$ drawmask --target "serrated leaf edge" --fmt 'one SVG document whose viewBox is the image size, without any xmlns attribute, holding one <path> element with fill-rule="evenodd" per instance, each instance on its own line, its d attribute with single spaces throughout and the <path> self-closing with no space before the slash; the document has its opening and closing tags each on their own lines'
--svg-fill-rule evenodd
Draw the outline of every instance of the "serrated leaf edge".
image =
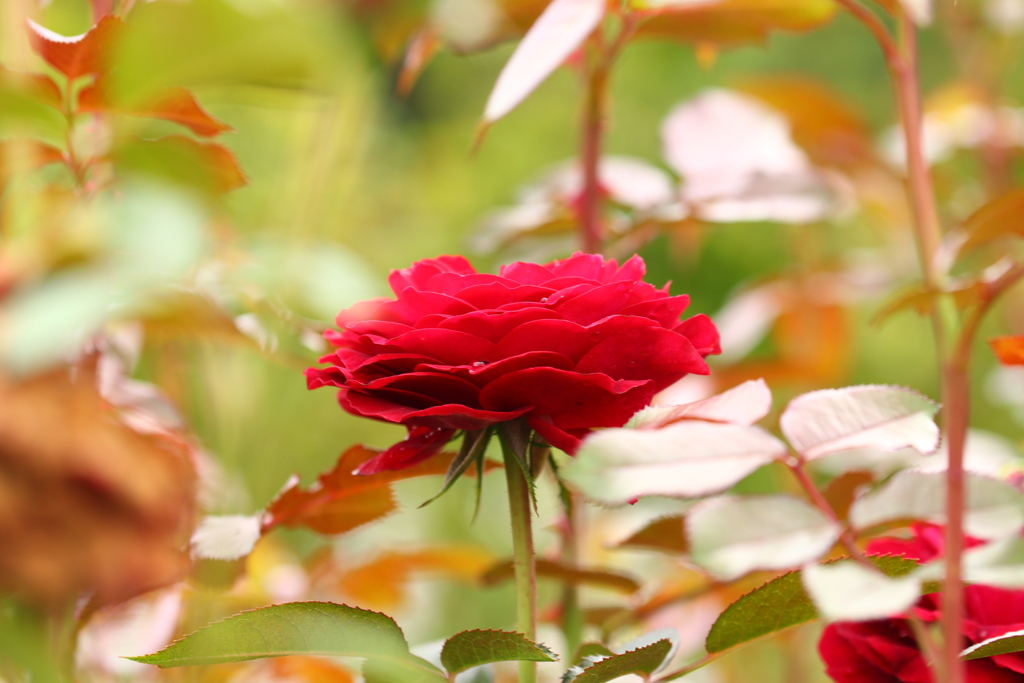
<svg viewBox="0 0 1024 683">
<path fill-rule="evenodd" d="M 353 607 L 342 603 L 334 603 L 327 601 L 298 601 L 300 602 L 283 603 L 265 606 L 241 611 L 205 625 L 190 633 L 181 636 L 156 652 L 151 654 L 136 656 L 124 656 L 120 658 L 145 664 L 160 666 L 157 662 L 153 662 L 148 660 L 201 632 L 207 629 L 245 614 L 259 612 L 276 607 L 296 605 L 328 605 L 332 607 L 341 607 L 379 616 L 391 621 L 401 634 L 408 650 L 408 643 L 405 639 L 404 632 L 392 617 L 384 613 L 357 607 Z M 283 655 L 267 655 L 270 657 Z M 308 654 L 316 654 L 314 651 Z"/>
</svg>

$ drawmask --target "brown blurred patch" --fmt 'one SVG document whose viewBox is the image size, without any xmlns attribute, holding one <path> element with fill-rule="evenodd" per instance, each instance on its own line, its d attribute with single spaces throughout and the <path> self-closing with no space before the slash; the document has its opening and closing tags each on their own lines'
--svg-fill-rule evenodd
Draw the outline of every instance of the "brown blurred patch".
<svg viewBox="0 0 1024 683">
<path fill-rule="evenodd" d="M 104 604 L 122 600 L 182 578 L 188 568 L 187 543 L 192 526 L 195 503 L 194 474 L 185 444 L 165 435 L 143 435 L 127 427 L 97 393 L 94 372 L 78 368 L 74 378 L 64 369 L 19 382 L 0 374 L 0 548 L 0 590 L 10 590 L 38 604 L 54 607 L 84 593 L 92 593 L 94 602 Z"/>
</svg>

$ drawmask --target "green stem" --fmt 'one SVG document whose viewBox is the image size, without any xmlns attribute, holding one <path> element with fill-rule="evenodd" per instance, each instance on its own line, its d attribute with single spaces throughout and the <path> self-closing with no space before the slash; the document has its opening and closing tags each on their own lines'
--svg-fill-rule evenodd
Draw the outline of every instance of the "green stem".
<svg viewBox="0 0 1024 683">
<path fill-rule="evenodd" d="M 501 442 L 503 452 L 509 499 L 513 547 L 513 563 L 515 579 L 517 630 L 531 640 L 536 640 L 536 579 L 535 558 L 532 531 L 530 486 L 515 455 L 502 437 Z M 536 683 L 536 663 L 523 661 L 519 663 L 519 683 Z"/>
</svg>

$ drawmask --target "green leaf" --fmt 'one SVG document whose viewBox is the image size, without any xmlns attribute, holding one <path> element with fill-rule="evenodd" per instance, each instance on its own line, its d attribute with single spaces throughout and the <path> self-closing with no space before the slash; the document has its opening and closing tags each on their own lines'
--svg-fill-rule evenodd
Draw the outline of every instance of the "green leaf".
<svg viewBox="0 0 1024 683">
<path fill-rule="evenodd" d="M 318 655 L 378 658 L 394 662 L 408 662 L 410 656 L 403 632 L 390 617 L 376 612 L 325 602 L 299 602 L 276 605 L 244 612 L 212 624 L 178 640 L 155 654 L 128 658 L 138 662 L 157 665 L 162 668 L 206 664 L 214 664 L 290 655 Z M 407 667 L 415 669 L 417 665 L 406 663 Z"/>
<path fill-rule="evenodd" d="M 745 643 L 797 625 L 808 623 L 820 617 L 804 588 L 799 571 L 792 571 L 785 574 L 748 593 L 726 608 L 713 625 L 706 639 L 706 648 L 709 653 L 720 653 Z M 903 576 L 912 571 L 918 564 L 914 561 L 899 557 L 881 556 L 868 558 L 885 574 L 891 577 Z"/>
<path fill-rule="evenodd" d="M 972 660 L 1024 651 L 1024 630 L 1016 630 L 983 641 L 967 648 L 960 655 L 963 660 Z"/>
<path fill-rule="evenodd" d="M 441 662 L 449 674 L 454 674 L 488 663 L 504 661 L 524 661 L 547 662 L 557 661 L 557 657 L 545 647 L 529 640 L 523 635 L 519 633 L 490 630 L 470 630 L 454 635 L 446 641 L 441 652 Z"/>
<path fill-rule="evenodd" d="M 603 659 L 585 668 L 573 667 L 563 678 L 563 683 L 605 683 L 630 674 L 635 674 L 647 677 L 659 669 L 673 649 L 672 642 L 668 639 L 662 639 L 650 645 Z"/>
<path fill-rule="evenodd" d="M 474 463 L 478 463 L 478 487 L 482 482 L 482 456 L 487 447 L 492 433 L 491 428 L 468 432 L 464 435 L 460 451 L 452 461 L 446 474 L 441 490 L 434 496 L 420 505 L 421 508 L 435 501 L 448 491 L 455 482 L 463 475 L 470 465 Z"/>
<path fill-rule="evenodd" d="M 419 657 L 410 654 L 396 660 L 370 659 L 364 664 L 362 672 L 365 683 L 438 683 L 447 682 L 448 678 L 439 670 L 427 661 Z"/>
</svg>

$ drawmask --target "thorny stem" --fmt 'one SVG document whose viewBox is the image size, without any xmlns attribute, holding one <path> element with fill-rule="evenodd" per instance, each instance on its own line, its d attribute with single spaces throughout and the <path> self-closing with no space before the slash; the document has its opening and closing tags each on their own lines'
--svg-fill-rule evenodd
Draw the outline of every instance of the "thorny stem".
<svg viewBox="0 0 1024 683">
<path fill-rule="evenodd" d="M 939 672 L 944 683 L 964 683 L 964 666 L 960 658 L 963 605 L 962 569 L 964 488 L 963 454 L 970 409 L 968 370 L 970 352 L 955 352 L 947 358 L 945 326 L 939 306 L 934 306 L 931 317 L 937 355 L 940 360 L 945 433 L 948 455 L 946 486 L 945 574 L 942 623 L 943 647 Z M 930 292 L 941 293 L 944 275 L 936 266 L 941 240 L 941 228 L 930 170 L 923 146 L 922 113 L 918 73 L 917 28 L 902 11 L 896 16 L 898 44 L 894 45 L 892 37 L 877 18 L 854 0 L 840 0 L 875 36 L 882 48 L 892 77 L 906 147 L 907 179 L 914 220 L 914 229 L 925 285 Z"/>
<path fill-rule="evenodd" d="M 942 395 L 944 406 L 943 416 L 948 457 L 946 486 L 945 574 L 942 621 L 943 646 L 940 670 L 946 683 L 964 683 L 964 665 L 960 658 L 962 641 L 961 626 L 964 611 L 962 576 L 964 488 L 963 454 L 970 413 L 969 381 L 968 376 L 969 354 L 956 353 L 945 359 L 945 331 L 939 307 L 934 306 L 931 316 L 936 345 L 942 365 Z M 916 27 L 904 14 L 898 17 L 898 30 L 904 57 L 904 69 L 893 69 L 902 125 L 905 137 L 909 188 L 915 215 L 915 229 L 926 286 L 932 292 L 940 292 L 944 275 L 936 270 L 935 260 L 940 248 L 941 231 L 931 175 L 922 142 L 922 112 L 918 79 Z"/>
<path fill-rule="evenodd" d="M 841 527 L 840 540 L 844 547 L 856 561 L 871 568 L 876 569 L 857 545 L 856 540 L 848 525 L 842 523 L 832 506 L 807 474 L 804 460 L 798 456 L 787 460 L 786 464 L 815 506 L 831 521 Z M 937 664 L 941 661 L 938 647 L 924 623 L 911 611 L 907 611 L 905 617 L 911 625 L 918 643 L 925 655 L 926 661 Z"/>
<path fill-rule="evenodd" d="M 535 557 L 532 533 L 532 506 L 529 485 L 516 456 L 508 445 L 501 438 L 509 500 L 513 547 L 513 561 L 516 597 L 517 630 L 531 641 L 536 640 L 536 580 Z M 536 663 L 521 661 L 519 665 L 519 683 L 536 683 Z"/>
<path fill-rule="evenodd" d="M 571 491 L 565 491 L 563 495 L 567 497 L 565 508 L 565 528 L 563 529 L 562 560 L 565 565 L 574 568 L 578 567 L 580 562 L 580 545 L 583 523 L 584 501 L 580 495 Z M 582 641 L 584 619 L 580 603 L 578 584 L 567 579 L 562 589 L 561 626 L 566 642 L 566 653 L 574 653 Z"/>
<path fill-rule="evenodd" d="M 580 238 L 583 251 L 589 253 L 601 253 L 604 245 L 605 229 L 603 218 L 603 199 L 599 176 L 602 141 L 606 120 L 607 87 L 610 70 L 618 54 L 628 41 L 635 28 L 635 18 L 627 14 L 621 16 L 621 26 L 614 41 L 606 47 L 600 29 L 589 39 L 594 48 L 592 58 L 586 65 L 580 158 L 583 185 L 578 207 Z"/>
</svg>

